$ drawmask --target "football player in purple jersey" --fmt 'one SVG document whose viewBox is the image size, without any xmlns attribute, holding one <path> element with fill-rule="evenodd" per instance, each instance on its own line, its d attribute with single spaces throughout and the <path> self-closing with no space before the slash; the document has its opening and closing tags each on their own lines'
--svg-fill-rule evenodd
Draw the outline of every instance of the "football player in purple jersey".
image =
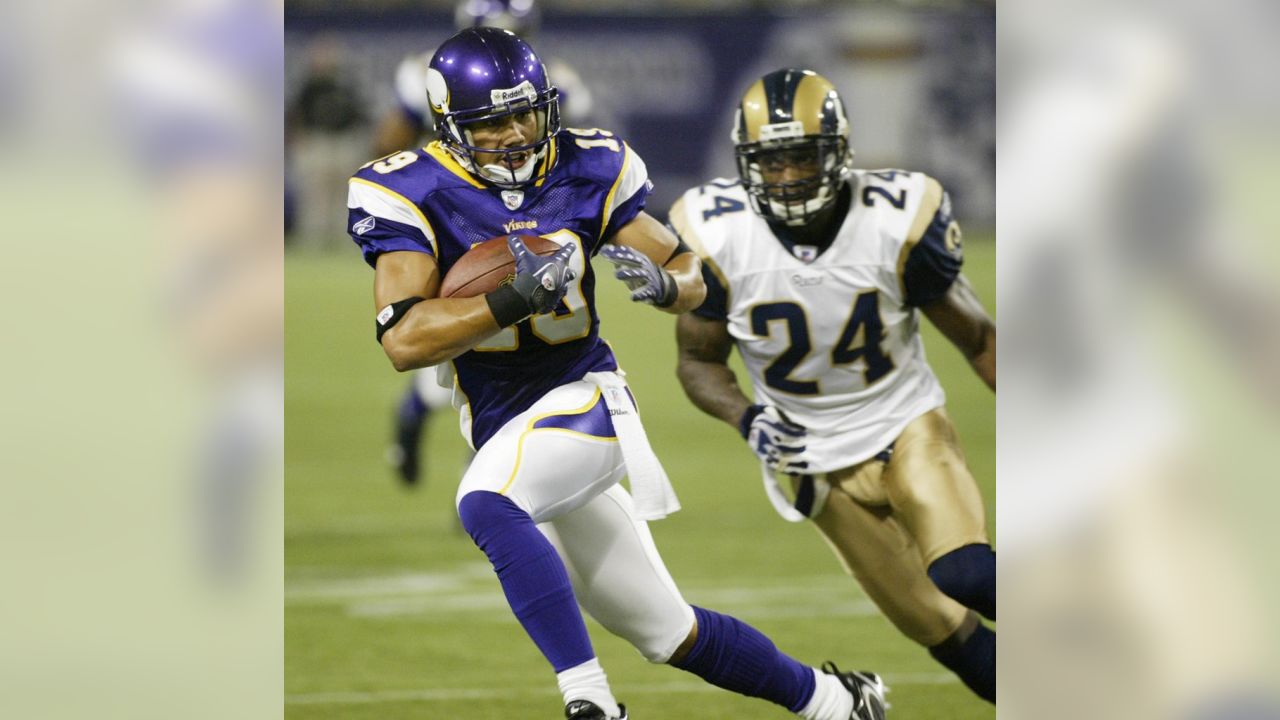
<svg viewBox="0 0 1280 720">
<path fill-rule="evenodd" d="M 651 186 L 641 157 L 612 133 L 602 130 L 560 130 L 558 95 L 536 53 L 518 36 L 495 28 L 464 29 L 441 46 L 431 61 L 427 82 L 430 108 L 441 138 L 423 149 L 396 153 L 362 167 L 349 183 L 350 233 L 375 271 L 376 337 L 398 371 L 443 364 L 452 370 L 464 435 L 477 453 L 455 496 L 462 525 L 493 565 L 512 611 L 556 673 L 568 719 L 615 720 L 629 716 L 614 697 L 588 636 L 579 604 L 609 631 L 626 639 L 652 662 L 671 664 L 731 691 L 772 701 L 809 720 L 883 720 L 883 684 L 876 675 L 809 667 L 780 652 L 766 636 L 734 618 L 686 604 L 658 554 L 645 521 L 664 517 L 680 505 L 649 443 L 615 357 L 599 334 L 590 257 L 600 253 L 612 262 L 635 299 L 675 314 L 697 307 L 706 295 L 698 258 L 643 209 Z M 476 298 L 438 297 L 441 278 L 474 244 L 505 233 L 516 260 L 514 281 Z M 562 247 L 549 256 L 532 255 L 513 231 L 546 237 Z M 630 494 L 618 483 L 630 477 Z"/>
<path fill-rule="evenodd" d="M 386 155 L 422 144 L 434 138 L 426 86 L 428 68 L 433 52 L 425 52 L 406 56 L 396 68 L 394 82 L 396 105 L 379 120 L 374 137 L 374 155 Z M 396 408 L 393 435 L 387 456 L 403 484 L 412 488 L 418 484 L 421 472 L 425 428 L 435 411 L 450 406 L 450 391 L 437 383 L 437 373 L 430 367 L 414 373 Z M 495 27 L 511 31 L 527 40 L 539 24 L 539 11 L 535 0 L 459 0 L 455 13 L 456 28 Z M 552 58 L 546 61 L 546 66 L 559 92 L 559 106 L 562 119 L 573 127 L 586 127 L 594 115 L 591 93 L 574 68 L 565 62 Z"/>
</svg>

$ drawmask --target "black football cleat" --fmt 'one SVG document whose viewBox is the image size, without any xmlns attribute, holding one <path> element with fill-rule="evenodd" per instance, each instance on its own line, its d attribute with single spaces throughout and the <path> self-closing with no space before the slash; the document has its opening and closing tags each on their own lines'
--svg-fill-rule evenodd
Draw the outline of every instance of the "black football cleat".
<svg viewBox="0 0 1280 720">
<path fill-rule="evenodd" d="M 887 704 L 885 698 L 888 688 L 877 674 L 864 671 L 854 671 L 846 672 L 840 671 L 834 663 L 826 662 L 821 668 L 825 673 L 835 676 L 853 696 L 854 706 L 849 720 L 885 720 Z"/>
<path fill-rule="evenodd" d="M 606 715 L 604 711 L 592 702 L 584 700 L 574 700 L 567 704 L 565 710 L 566 720 L 630 720 L 624 705 L 619 704 L 620 716 L 615 718 Z"/>
</svg>

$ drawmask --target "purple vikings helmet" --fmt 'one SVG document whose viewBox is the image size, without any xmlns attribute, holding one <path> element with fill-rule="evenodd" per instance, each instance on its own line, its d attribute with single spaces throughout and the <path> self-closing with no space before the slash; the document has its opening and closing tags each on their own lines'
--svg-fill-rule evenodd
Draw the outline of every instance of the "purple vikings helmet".
<svg viewBox="0 0 1280 720">
<path fill-rule="evenodd" d="M 534 0 L 460 0 L 455 11 L 455 22 L 458 29 L 484 26 L 505 29 L 523 36 L 529 34 L 537 29 L 539 16 Z"/>
<path fill-rule="evenodd" d="M 427 90 L 433 120 L 441 142 L 469 172 L 492 184 L 504 188 L 520 187 L 539 180 L 550 171 L 547 148 L 560 129 L 558 91 L 550 82 L 542 62 L 529 45 L 511 32 L 490 27 L 464 29 L 443 43 L 432 58 L 428 71 Z M 470 127 L 525 112 L 533 112 L 537 118 L 533 143 L 516 147 L 489 149 L 476 147 Z M 481 166 L 476 161 L 476 152 L 497 154 L 499 162 Z"/>
<path fill-rule="evenodd" d="M 732 135 L 739 174 L 755 211 L 762 217 L 792 225 L 803 225 L 836 200 L 840 185 L 849 174 L 852 152 L 848 143 L 849 129 L 843 103 L 831 82 L 811 70 L 784 69 L 769 73 L 751 85 L 738 106 Z M 786 166 L 813 168 L 809 176 L 790 180 L 780 179 L 782 170 Z"/>
</svg>

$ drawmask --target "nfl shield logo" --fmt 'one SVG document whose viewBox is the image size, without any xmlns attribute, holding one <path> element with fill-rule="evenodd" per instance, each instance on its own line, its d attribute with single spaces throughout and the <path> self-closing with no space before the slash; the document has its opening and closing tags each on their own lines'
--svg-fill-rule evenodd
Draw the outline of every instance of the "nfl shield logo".
<svg viewBox="0 0 1280 720">
<path fill-rule="evenodd" d="M 817 256 L 817 247 L 809 245 L 797 245 L 792 249 L 795 256 L 802 261 L 808 263 L 813 261 Z"/>
<path fill-rule="evenodd" d="M 524 195 L 522 191 L 516 190 L 505 190 L 500 193 L 506 207 L 510 210 L 515 210 L 522 204 Z"/>
</svg>

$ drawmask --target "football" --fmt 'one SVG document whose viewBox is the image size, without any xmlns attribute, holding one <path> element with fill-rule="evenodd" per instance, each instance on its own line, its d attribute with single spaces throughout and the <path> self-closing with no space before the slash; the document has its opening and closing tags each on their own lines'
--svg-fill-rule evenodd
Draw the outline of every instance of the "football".
<svg viewBox="0 0 1280 720">
<path fill-rule="evenodd" d="M 443 298 L 452 297 L 466 298 L 486 294 L 511 281 L 515 275 L 515 261 L 507 245 L 508 235 L 501 235 L 475 245 L 454 263 L 445 276 L 440 287 L 439 296 Z M 561 247 L 554 242 L 540 236 L 520 235 L 529 251 L 541 256 L 552 254 Z"/>
</svg>

